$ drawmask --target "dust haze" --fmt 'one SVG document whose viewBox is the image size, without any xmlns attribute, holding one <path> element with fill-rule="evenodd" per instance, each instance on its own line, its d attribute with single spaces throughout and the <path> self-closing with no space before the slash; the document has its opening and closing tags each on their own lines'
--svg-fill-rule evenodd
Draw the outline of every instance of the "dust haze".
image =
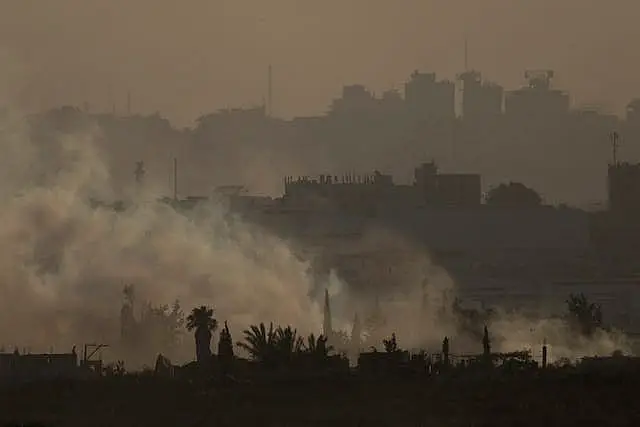
<svg viewBox="0 0 640 427">
<path fill-rule="evenodd" d="M 261 1 L 187 0 L 179 3 L 169 0 L 106 1 L 61 0 L 51 3 L 32 0 L 4 0 L 0 22 L 0 44 L 25 65 L 28 84 L 20 95 L 23 106 L 38 110 L 62 104 L 91 104 L 95 110 L 110 111 L 113 103 L 123 110 L 128 89 L 133 91 L 133 110 L 147 114 L 160 111 L 178 124 L 188 125 L 199 115 L 222 107 L 258 105 L 266 95 L 266 67 L 270 62 L 274 68 L 274 111 L 284 117 L 322 113 L 330 100 L 338 95 L 342 84 L 361 82 L 378 92 L 398 86 L 413 68 L 430 69 L 450 79 L 463 68 L 463 38 L 469 35 L 469 65 L 484 72 L 489 78 L 514 88 L 522 83 L 522 70 L 529 68 L 553 68 L 558 74 L 558 85 L 576 94 L 576 103 L 601 103 L 611 111 L 622 112 L 629 93 L 640 93 L 637 78 L 640 68 L 632 41 L 640 35 L 636 20 L 640 6 L 630 0 L 601 1 L 503 0 L 454 0 L 348 1 L 302 2 L 290 0 Z"/>
<path fill-rule="evenodd" d="M 67 348 L 79 343 L 97 341 L 118 342 L 118 314 L 124 284 L 135 283 L 143 299 L 159 304 L 179 299 L 186 309 L 203 303 L 215 307 L 217 318 L 228 320 L 238 334 L 246 326 L 264 321 L 295 325 L 301 333 L 319 332 L 322 320 L 317 289 L 329 288 L 337 327 L 348 332 L 353 312 L 367 313 L 373 299 L 379 297 L 387 323 L 379 338 L 396 331 L 403 346 L 436 348 L 444 335 L 459 337 L 458 350 L 472 352 L 479 344 L 458 331 L 451 312 L 440 311 L 456 294 L 455 285 L 446 272 L 431 262 L 427 250 L 385 230 L 370 230 L 359 243 L 360 248 L 413 254 L 394 287 L 388 290 L 370 289 L 355 291 L 333 272 L 326 281 L 316 281 L 307 261 L 298 257 L 286 242 L 230 215 L 216 203 L 203 206 L 187 217 L 158 201 L 158 184 L 130 190 L 125 213 L 90 206 L 89 200 L 113 198 L 108 170 L 94 141 L 101 132 L 97 127 L 80 134 L 59 135 L 52 146 L 42 147 L 31 143 L 25 128 L 27 122 L 9 113 L 1 125 L 1 149 L 10 155 L 1 157 L 3 209 L 0 214 L 0 276 L 3 298 L 0 304 L 0 334 L 6 345 L 19 345 L 34 349 Z M 605 333 L 592 341 L 569 344 L 571 332 L 557 321 L 502 314 L 489 325 L 500 343 L 496 350 L 519 350 L 548 339 L 558 358 L 593 353 L 607 353 L 622 348 L 623 342 Z"/>
<path fill-rule="evenodd" d="M 187 153 L 184 143 L 138 140 L 133 135 L 112 137 L 113 147 L 104 148 L 104 129 L 94 123 L 81 132 L 54 135 L 52 145 L 33 144 L 23 114 L 65 104 L 86 105 L 91 112 L 123 111 L 132 92 L 132 112 L 150 114 L 159 111 L 179 126 L 190 126 L 197 117 L 223 107 L 261 105 L 267 92 L 266 64 L 273 64 L 274 111 L 280 117 L 320 114 L 346 83 L 360 82 L 378 92 L 399 86 L 411 70 L 423 67 L 451 79 L 463 66 L 463 34 L 470 36 L 470 64 L 509 87 L 519 86 L 523 68 L 551 67 L 558 73 L 558 85 L 579 94 L 576 102 L 598 102 L 619 113 L 631 93 L 640 93 L 639 66 L 631 40 L 640 33 L 635 21 L 640 5 L 622 0 L 607 4 L 596 1 L 420 1 L 377 2 L 211 1 L 99 1 L 63 0 L 47 2 L 5 0 L 0 20 L 0 106 L 2 110 L 0 137 L 0 196 L 4 205 L 0 213 L 0 287 L 0 333 L 4 345 L 67 348 L 82 341 L 114 340 L 124 284 L 135 283 L 144 299 L 167 304 L 178 298 L 186 309 L 198 304 L 212 304 L 219 319 L 227 319 L 237 335 L 248 324 L 263 321 L 295 325 L 302 332 L 318 332 L 323 320 L 316 290 L 329 286 L 336 309 L 336 324 L 348 330 L 353 315 L 376 297 L 371 292 L 350 296 L 347 283 L 333 274 L 327 283 L 316 283 L 306 259 L 300 259 L 288 242 L 228 215 L 222 207 L 211 203 L 188 219 L 156 200 L 167 192 L 168 173 L 153 173 L 143 189 L 134 189 L 122 179 L 140 151 L 148 154 L 151 171 L 161 171 L 174 155 Z M 416 253 L 415 269 L 407 271 L 399 289 L 383 298 L 390 331 L 395 330 L 403 347 L 437 346 L 445 334 L 455 333 L 454 321 L 437 315 L 445 294 L 455 297 L 455 283 L 431 261 L 427 250 L 387 235 L 384 240 L 364 241 L 363 246 L 408 247 Z M 284 147 L 236 147 L 229 144 L 214 154 L 221 164 L 204 174 L 212 158 L 195 149 L 185 163 L 194 162 L 192 177 L 185 173 L 189 187 L 201 189 L 239 176 L 271 193 L 282 175 L 321 167 L 319 158 L 337 169 L 362 158 L 354 148 L 350 158 L 318 148 L 307 161 Z M 553 354 L 567 356 L 589 351 L 607 353 L 621 346 L 616 336 L 602 335 L 592 341 L 568 345 L 570 334 L 554 319 L 531 319 L 503 312 L 490 327 L 502 339 L 499 350 L 516 350 L 548 340 Z M 130 208 L 122 213 L 90 207 L 89 199 L 111 200 L 124 194 Z M 457 347 L 466 350 L 478 344 L 468 341 Z"/>
</svg>

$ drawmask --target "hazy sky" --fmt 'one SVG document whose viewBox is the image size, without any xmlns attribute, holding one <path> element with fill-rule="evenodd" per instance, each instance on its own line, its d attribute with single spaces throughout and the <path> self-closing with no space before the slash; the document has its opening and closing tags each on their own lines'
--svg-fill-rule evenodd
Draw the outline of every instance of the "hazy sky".
<svg viewBox="0 0 640 427">
<path fill-rule="evenodd" d="M 125 108 L 127 88 L 131 88 L 133 111 L 149 113 L 158 110 L 179 124 L 186 124 L 198 115 L 220 107 L 259 104 L 266 93 L 267 63 L 273 63 L 274 111 L 283 116 L 315 114 L 324 111 L 331 99 L 338 95 L 343 84 L 361 82 L 378 91 L 401 86 L 413 69 L 432 70 L 449 79 L 462 69 L 464 32 L 469 34 L 469 64 L 510 89 L 520 85 L 525 68 L 555 68 L 557 86 L 570 90 L 577 103 L 601 103 L 610 111 L 620 111 L 632 96 L 640 94 L 640 61 L 635 44 L 640 37 L 640 4 L 635 0 L 324 0 L 0 0 L 0 46 L 12 69 L 21 65 L 19 77 L 23 101 L 33 109 L 61 103 L 80 104 L 87 100 L 94 110 L 106 110 L 109 105 L 109 86 L 120 111 Z"/>
</svg>

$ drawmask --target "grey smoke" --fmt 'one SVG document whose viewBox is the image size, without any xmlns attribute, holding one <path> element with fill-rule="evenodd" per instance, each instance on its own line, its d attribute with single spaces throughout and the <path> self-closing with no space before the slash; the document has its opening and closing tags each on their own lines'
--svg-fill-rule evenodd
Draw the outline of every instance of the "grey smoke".
<svg viewBox="0 0 640 427">
<path fill-rule="evenodd" d="M 439 352 L 443 338 L 447 335 L 451 340 L 451 351 L 455 354 L 479 354 L 482 350 L 481 339 L 462 332 L 458 327 L 451 310 L 447 309 L 456 297 L 460 297 L 464 304 L 464 295 L 446 271 L 434 263 L 425 248 L 388 230 L 371 229 L 354 249 L 364 251 L 373 250 L 393 256 L 402 255 L 401 273 L 387 282 L 382 281 L 387 286 L 385 291 L 373 287 L 356 295 L 345 285 L 338 288 L 343 292 L 332 295 L 332 302 L 337 302 L 340 308 L 346 307 L 347 311 L 332 309 L 338 320 L 333 322 L 348 334 L 351 330 L 354 309 L 361 315 L 371 309 L 373 297 L 378 296 L 388 325 L 378 334 L 388 338 L 395 331 L 400 346 L 411 350 L 424 349 L 430 352 Z M 541 306 L 537 314 L 533 315 L 518 311 L 507 311 L 495 305 L 495 315 L 487 325 L 493 341 L 492 350 L 498 352 L 508 352 L 528 350 L 539 360 L 543 343 L 547 342 L 549 362 L 567 359 L 573 361 L 586 356 L 609 356 L 617 349 L 626 354 L 632 354 L 630 342 L 623 332 L 615 330 L 609 331 L 600 330 L 589 339 L 578 336 L 561 317 L 564 313 L 554 313 L 559 317 L 550 317 Z M 382 350 L 382 341 L 373 344 Z M 558 301 L 549 301 L 553 306 Z"/>
<path fill-rule="evenodd" d="M 260 321 L 294 324 L 302 331 L 316 331 L 321 325 L 320 309 L 308 295 L 314 285 L 305 262 L 299 259 L 283 241 L 258 229 L 228 217 L 222 208 L 214 204 L 205 207 L 188 218 L 159 202 L 152 182 L 145 190 L 130 192 L 129 209 L 121 214 L 105 208 L 95 209 L 90 206 L 89 199 L 111 200 L 110 178 L 95 141 L 99 136 L 99 128 L 80 135 L 60 135 L 55 144 L 44 148 L 30 142 L 26 121 L 3 122 L 0 140 L 2 181 L 0 185 L 0 198 L 3 207 L 0 211 L 0 285 L 2 292 L 0 303 L 0 343 L 44 351 L 54 344 L 58 350 L 95 341 L 112 343 L 117 340 L 119 311 L 124 283 L 135 283 L 141 299 L 160 304 L 179 299 L 186 309 L 201 304 L 214 306 L 218 318 L 239 329 Z"/>
<path fill-rule="evenodd" d="M 212 202 L 185 216 L 159 201 L 161 183 L 148 182 L 144 188 L 130 189 L 125 212 L 91 208 L 89 199 L 111 200 L 114 196 L 107 167 L 95 141 L 101 134 L 97 127 L 77 135 L 60 135 L 46 148 L 30 141 L 27 123 L 8 113 L 0 126 L 1 171 L 0 194 L 0 287 L 0 343 L 45 350 L 54 345 L 58 350 L 95 341 L 114 343 L 118 338 L 118 316 L 124 283 L 136 283 L 141 299 L 166 304 L 178 298 L 186 309 L 203 303 L 215 307 L 218 318 L 228 320 L 239 339 L 242 328 L 261 321 L 295 325 L 300 333 L 319 332 L 322 322 L 320 306 L 315 299 L 318 287 L 328 286 L 335 306 L 335 325 L 348 332 L 355 310 L 362 314 L 382 288 L 372 288 L 356 294 L 335 272 L 326 284 L 315 284 L 309 264 L 297 256 L 286 241 L 231 216 L 223 207 Z M 386 333 L 397 332 L 402 347 L 438 349 L 443 336 L 451 336 L 453 351 L 476 352 L 481 345 L 459 336 L 450 316 L 438 314 L 446 294 L 450 301 L 456 294 L 455 282 L 440 268 L 432 263 L 427 251 L 392 232 L 370 231 L 353 250 L 374 250 L 408 257 L 381 299 L 389 323 Z M 576 340 L 560 321 L 544 318 L 530 319 L 520 315 L 502 313 L 490 326 L 491 332 L 503 339 L 495 351 L 510 351 L 539 345 L 546 338 L 553 358 L 609 353 L 616 349 L 629 350 L 622 337 L 602 332 L 590 341 Z M 427 292 L 426 308 L 423 299 L 423 285 Z"/>
</svg>

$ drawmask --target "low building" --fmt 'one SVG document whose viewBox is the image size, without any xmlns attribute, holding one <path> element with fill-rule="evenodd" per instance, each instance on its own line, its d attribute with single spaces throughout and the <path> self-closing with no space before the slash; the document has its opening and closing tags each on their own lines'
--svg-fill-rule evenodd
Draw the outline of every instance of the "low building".
<svg viewBox="0 0 640 427">
<path fill-rule="evenodd" d="M 19 380 L 54 379 L 55 378 L 76 378 L 80 373 L 80 369 L 78 363 L 78 357 L 75 352 L 59 354 L 21 354 L 15 352 L 13 353 L 4 353 L 0 354 L 0 379 Z"/>
</svg>

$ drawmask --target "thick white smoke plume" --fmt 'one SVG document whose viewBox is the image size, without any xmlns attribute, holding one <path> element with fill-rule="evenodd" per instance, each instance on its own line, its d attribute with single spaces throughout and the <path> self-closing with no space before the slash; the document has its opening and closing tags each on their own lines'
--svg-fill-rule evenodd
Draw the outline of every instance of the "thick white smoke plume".
<svg viewBox="0 0 640 427">
<path fill-rule="evenodd" d="M 322 323 L 320 308 L 308 295 L 313 285 L 306 263 L 298 259 L 283 241 L 225 216 L 223 209 L 213 205 L 207 207 L 206 214 L 188 219 L 163 203 L 155 201 L 159 195 L 147 192 L 128 201 L 130 207 L 119 214 L 108 208 L 93 208 L 89 200 L 112 200 L 108 171 L 94 141 L 100 130 L 81 135 L 61 136 L 47 147 L 31 143 L 25 121 L 7 119 L 3 122 L 0 134 L 0 197 L 2 205 L 0 212 L 0 345 L 30 347 L 33 351 L 70 350 L 71 346 L 91 342 L 114 343 L 119 337 L 119 317 L 124 284 L 136 284 L 138 299 L 170 304 L 178 298 L 186 312 L 195 305 L 205 304 L 214 307 L 219 321 L 227 320 L 237 334 L 249 324 L 262 321 L 296 325 L 301 331 L 318 332 Z"/>
</svg>

